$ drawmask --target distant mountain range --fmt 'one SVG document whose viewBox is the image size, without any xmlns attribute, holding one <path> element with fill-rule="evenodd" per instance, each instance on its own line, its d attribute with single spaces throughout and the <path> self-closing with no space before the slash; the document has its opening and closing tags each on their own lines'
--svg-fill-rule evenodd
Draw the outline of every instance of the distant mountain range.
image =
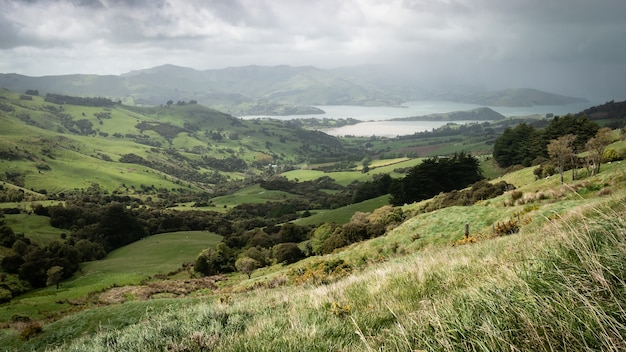
<svg viewBox="0 0 626 352">
<path fill-rule="evenodd" d="M 176 102 L 194 100 L 201 104 L 238 116 L 251 115 L 291 115 L 324 113 L 313 106 L 328 105 L 379 106 L 398 106 L 407 101 L 422 100 L 438 100 L 492 106 L 562 105 L 583 102 L 587 99 L 564 96 L 528 88 L 491 91 L 458 88 L 446 90 L 424 88 L 425 84 L 365 67 L 330 69 L 322 69 L 310 66 L 301 67 L 285 66 L 248 66 L 209 70 L 199 70 L 171 65 L 165 65 L 152 68 L 132 71 L 121 75 L 89 75 L 83 74 L 35 77 L 13 74 L 0 74 L 0 86 L 14 91 L 37 90 L 43 95 L 53 93 L 83 96 L 98 96 L 119 100 L 128 105 L 160 106 L 170 101 Z"/>
</svg>

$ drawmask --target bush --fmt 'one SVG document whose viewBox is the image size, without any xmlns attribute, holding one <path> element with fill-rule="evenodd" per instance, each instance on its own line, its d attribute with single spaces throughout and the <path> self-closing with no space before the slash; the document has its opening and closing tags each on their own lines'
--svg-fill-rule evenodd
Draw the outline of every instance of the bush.
<svg viewBox="0 0 626 352">
<path fill-rule="evenodd" d="M 303 253 L 296 243 L 282 243 L 274 246 L 274 257 L 278 263 L 289 264 L 294 263 L 305 257 Z"/>
<path fill-rule="evenodd" d="M 12 293 L 10 290 L 3 288 L 0 287 L 0 303 L 2 303 L 10 301 L 12 298 Z"/>
<path fill-rule="evenodd" d="M 616 150 L 611 148 L 607 148 L 604 152 L 602 156 L 602 162 L 611 162 L 615 161 L 622 160 L 622 158 Z"/>
<path fill-rule="evenodd" d="M 335 232 L 328 238 L 322 243 L 321 250 L 322 254 L 327 254 L 331 253 L 336 249 L 346 246 L 350 243 L 341 232 Z"/>
<path fill-rule="evenodd" d="M 218 252 L 211 248 L 207 248 L 201 253 L 196 260 L 193 270 L 205 276 L 215 275 L 219 273 L 222 260 L 222 256 Z"/>
<path fill-rule="evenodd" d="M 494 234 L 497 235 L 508 235 L 516 233 L 519 231 L 519 222 L 516 220 L 509 220 L 509 221 L 501 223 L 497 223 L 494 227 Z"/>
<path fill-rule="evenodd" d="M 22 340 L 28 340 L 36 335 L 41 332 L 42 332 L 43 328 L 41 324 L 38 322 L 31 322 L 24 326 L 21 330 L 19 335 L 19 339 Z"/>
</svg>

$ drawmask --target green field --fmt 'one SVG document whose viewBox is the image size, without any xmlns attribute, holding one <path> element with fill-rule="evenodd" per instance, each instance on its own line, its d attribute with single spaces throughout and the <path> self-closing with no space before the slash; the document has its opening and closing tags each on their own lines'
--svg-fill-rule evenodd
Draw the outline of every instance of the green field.
<svg viewBox="0 0 626 352">
<path fill-rule="evenodd" d="M 201 231 L 184 231 L 151 236 L 111 252 L 108 256 L 101 260 L 81 264 L 81 270 L 70 279 L 63 282 L 58 290 L 53 287 L 37 290 L 19 297 L 4 305 L 0 311 L 0 322 L 7 322 L 15 315 L 26 315 L 36 319 L 50 317 L 65 311 L 71 311 L 73 306 L 72 302 L 81 302 L 81 304 L 89 304 L 88 297 L 112 287 L 128 285 L 135 285 L 158 274 L 167 274 L 180 269 L 182 264 L 194 261 L 200 251 L 206 248 L 215 246 L 221 240 L 220 236 Z"/>
<path fill-rule="evenodd" d="M 231 208 L 241 204 L 262 204 L 268 202 L 274 202 L 288 199 L 296 197 L 296 196 L 287 192 L 263 189 L 258 185 L 253 185 L 234 192 L 233 194 L 211 198 L 211 200 L 215 205 L 215 207 L 207 208 L 216 211 L 225 211 L 229 208 Z"/>
<path fill-rule="evenodd" d="M 313 211 L 311 216 L 297 220 L 295 223 L 299 225 L 318 225 L 324 223 L 328 223 L 332 222 L 342 224 L 349 222 L 352 216 L 357 212 L 371 212 L 378 208 L 389 204 L 389 196 L 383 196 L 375 198 L 369 200 L 335 209 Z"/>
<path fill-rule="evenodd" d="M 202 249 L 214 246 L 221 240 L 221 236 L 202 231 L 183 231 L 179 232 L 153 235 L 111 252 L 105 259 L 88 263 L 83 266 L 82 272 L 85 277 L 102 273 L 129 273 L 150 276 L 160 273 L 166 274 L 179 268 L 182 263 L 193 261 Z"/>
<path fill-rule="evenodd" d="M 236 274 L 231 277 L 232 282 L 202 298 L 171 299 L 167 298 L 87 309 L 44 326 L 43 332 L 25 343 L 20 343 L 13 330 L 3 330 L 1 339 L 9 346 L 30 346 L 41 349 L 45 344 L 60 345 L 59 351 L 131 351 L 172 349 L 201 350 L 205 348 L 220 351 L 249 350 L 331 350 L 339 348 L 346 351 L 379 350 L 440 350 L 443 342 L 449 351 L 472 349 L 501 350 L 513 346 L 518 350 L 584 350 L 589 344 L 606 351 L 626 337 L 621 312 L 626 306 L 624 300 L 623 261 L 626 255 L 621 245 L 626 224 L 623 205 L 626 200 L 626 177 L 620 162 L 605 167 L 601 174 L 562 186 L 556 177 L 534 181 L 531 169 L 525 169 L 502 177 L 517 186 L 526 202 L 506 206 L 510 193 L 467 207 L 451 207 L 428 213 L 418 213 L 423 203 L 407 205 L 403 211 L 416 214 L 382 237 L 354 244 L 331 255 L 311 257 L 290 266 L 277 265 L 257 271 L 251 280 Z M 143 256 L 171 243 L 165 239 L 185 234 L 170 234 L 162 238 L 155 236 L 114 252 L 105 261 L 86 264 L 85 268 L 91 275 L 64 283 L 64 289 L 110 268 L 122 275 L 135 275 L 127 266 L 132 255 Z M 332 263 L 338 260 L 350 265 L 351 271 L 326 273 L 326 283 L 296 283 L 320 263 Z M 519 233 L 508 236 L 492 237 L 491 225 L 518 217 L 523 219 Z M 470 236 L 475 242 L 461 242 L 465 223 L 470 223 Z M 598 186 L 611 189 L 603 196 L 585 191 Z M 277 280 L 284 280 L 284 286 L 272 289 L 263 288 Z M 46 300 L 47 288 L 32 296 Z M 138 271 L 150 268 L 135 262 Z M 104 321 L 98 333 L 91 329 Z M 538 199 L 538 191 L 550 196 Z M 139 262 L 150 262 L 149 255 Z"/>
</svg>

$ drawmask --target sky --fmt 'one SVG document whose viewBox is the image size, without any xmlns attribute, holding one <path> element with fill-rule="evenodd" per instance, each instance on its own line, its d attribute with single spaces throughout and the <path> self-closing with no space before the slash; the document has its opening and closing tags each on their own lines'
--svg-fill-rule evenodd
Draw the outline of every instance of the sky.
<svg viewBox="0 0 626 352">
<path fill-rule="evenodd" d="M 0 0 L 0 72 L 37 76 L 81 73 L 118 75 L 134 70 L 169 64 L 204 70 L 247 65 L 285 65 L 330 68 L 373 64 L 393 68 L 395 72 L 425 84 L 440 82 L 491 89 L 528 87 L 595 100 L 626 100 L 626 1 L 622 0 L 204 0 Z"/>
</svg>

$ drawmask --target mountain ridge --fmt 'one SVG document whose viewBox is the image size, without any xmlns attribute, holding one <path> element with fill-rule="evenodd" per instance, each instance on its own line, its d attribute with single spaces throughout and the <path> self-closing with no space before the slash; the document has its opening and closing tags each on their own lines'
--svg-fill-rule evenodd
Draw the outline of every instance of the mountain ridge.
<svg viewBox="0 0 626 352">
<path fill-rule="evenodd" d="M 374 106 L 400 106 L 403 102 L 421 100 L 442 100 L 488 106 L 510 106 L 561 105 L 588 101 L 583 98 L 570 97 L 529 88 L 514 88 L 497 90 L 471 89 L 457 87 L 443 90 L 432 87 L 426 87 L 426 83 L 411 78 L 385 72 L 382 68 L 371 68 L 353 67 L 330 69 L 323 69 L 312 66 L 261 66 L 253 65 L 202 70 L 168 64 L 150 68 L 134 70 L 118 75 L 104 75 L 80 74 L 34 77 L 15 74 L 0 74 L 0 86 L 18 92 L 36 88 L 43 93 L 54 93 L 87 96 L 101 96 L 122 101 L 126 104 L 157 106 L 164 104 L 169 100 L 178 101 L 194 100 L 206 106 L 239 116 L 258 114 L 261 106 L 261 112 L 267 115 L 284 115 L 286 111 L 304 111 L 309 114 L 303 107 L 330 105 Z"/>
</svg>

